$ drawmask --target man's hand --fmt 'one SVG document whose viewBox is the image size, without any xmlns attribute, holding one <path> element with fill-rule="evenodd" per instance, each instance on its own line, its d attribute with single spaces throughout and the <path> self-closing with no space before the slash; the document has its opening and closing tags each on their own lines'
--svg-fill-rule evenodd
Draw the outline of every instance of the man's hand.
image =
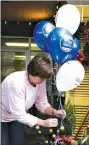
<svg viewBox="0 0 89 145">
<path fill-rule="evenodd" d="M 44 126 L 47 127 L 57 127 L 58 123 L 58 120 L 55 118 L 50 118 L 52 119 L 48 119 L 44 120 Z"/>
<path fill-rule="evenodd" d="M 63 118 L 63 120 L 66 116 L 66 113 L 64 109 L 59 110 L 53 109 L 53 115 L 57 117 Z"/>
<path fill-rule="evenodd" d="M 36 125 L 42 126 L 45 127 L 57 127 L 58 123 L 58 119 L 54 118 L 52 118 L 44 120 L 38 119 L 38 121 Z"/>
</svg>

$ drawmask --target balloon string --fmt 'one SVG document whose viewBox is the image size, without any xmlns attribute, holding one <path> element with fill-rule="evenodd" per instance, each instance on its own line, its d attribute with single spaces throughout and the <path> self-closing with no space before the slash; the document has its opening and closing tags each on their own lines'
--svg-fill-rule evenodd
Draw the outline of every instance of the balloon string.
<svg viewBox="0 0 89 145">
<path fill-rule="evenodd" d="M 64 92 L 59 92 L 58 99 L 57 97 L 57 102 L 59 102 L 59 108 L 57 109 L 63 109 L 61 98 L 61 97 L 63 93 Z"/>
<path fill-rule="evenodd" d="M 58 109 L 63 109 L 61 98 L 61 97 L 64 92 L 59 92 L 58 99 L 57 97 L 57 102 L 59 102 L 59 106 Z M 60 129 L 58 125 L 57 127 L 57 131 L 58 129 L 57 136 L 61 135 L 60 134 Z M 63 118 L 61 118 L 61 125 L 60 126 L 64 125 L 63 124 Z"/>
<path fill-rule="evenodd" d="M 55 68 L 52 69 L 57 71 L 56 72 L 56 73 L 53 78 L 54 83 L 51 83 L 55 85 L 56 83 L 56 75 L 58 71 L 58 70 L 55 66 Z"/>
</svg>

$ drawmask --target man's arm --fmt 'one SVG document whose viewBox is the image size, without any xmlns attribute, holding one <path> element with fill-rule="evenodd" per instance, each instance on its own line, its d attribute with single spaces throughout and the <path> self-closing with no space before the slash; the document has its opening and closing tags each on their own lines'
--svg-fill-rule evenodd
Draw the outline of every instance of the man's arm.
<svg viewBox="0 0 89 145">
<path fill-rule="evenodd" d="M 55 109 L 50 106 L 47 106 L 44 111 L 44 114 L 50 115 L 54 115 L 54 113 Z"/>
<path fill-rule="evenodd" d="M 60 117 L 65 118 L 66 114 L 65 110 L 57 110 L 53 108 L 50 106 L 49 106 L 45 108 L 44 113 L 48 115 L 52 115 L 56 117 Z"/>
<path fill-rule="evenodd" d="M 51 107 L 51 106 L 48 102 L 46 91 L 46 86 L 45 82 L 41 84 L 39 90 L 37 99 L 35 103 L 36 106 L 38 110 L 44 114 L 51 115 L 58 117 L 62 117 L 65 118 L 66 114 L 67 113 L 63 110 L 57 110 Z"/>
</svg>

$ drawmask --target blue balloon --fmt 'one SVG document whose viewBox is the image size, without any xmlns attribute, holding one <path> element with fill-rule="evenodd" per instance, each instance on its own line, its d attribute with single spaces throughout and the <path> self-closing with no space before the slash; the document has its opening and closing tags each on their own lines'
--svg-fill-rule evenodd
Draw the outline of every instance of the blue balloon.
<svg viewBox="0 0 89 145">
<path fill-rule="evenodd" d="M 72 49 L 73 43 L 73 39 L 72 34 L 67 30 L 59 27 L 55 27 L 57 28 L 54 28 L 51 32 L 48 37 L 47 46 L 50 54 L 54 61 L 55 61 L 61 64 L 65 62 L 66 62 L 66 59 L 68 62 L 68 58 L 70 53 Z"/>
<path fill-rule="evenodd" d="M 49 51 L 46 45 L 47 43 L 47 39 L 50 33 L 55 27 L 51 22 L 47 21 L 42 21 L 38 23 L 37 23 L 35 27 L 34 26 L 33 35 L 34 40 L 38 47 L 44 51 L 45 52 L 49 52 Z"/>
<path fill-rule="evenodd" d="M 70 60 L 76 60 L 80 53 L 81 48 L 80 50 L 81 46 L 80 41 L 75 37 L 73 37 L 73 46 L 71 51 L 70 54 L 67 55 L 65 61 L 62 63 L 64 63 Z"/>
<path fill-rule="evenodd" d="M 71 53 L 72 57 L 71 59 L 73 60 L 77 59 L 78 55 L 79 57 L 81 45 L 79 40 L 75 37 L 73 37 L 73 45 Z"/>
</svg>

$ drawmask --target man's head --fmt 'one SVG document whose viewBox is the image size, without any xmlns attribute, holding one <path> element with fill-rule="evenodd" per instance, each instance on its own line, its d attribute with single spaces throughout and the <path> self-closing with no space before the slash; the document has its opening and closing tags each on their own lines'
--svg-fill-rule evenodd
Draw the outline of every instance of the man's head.
<svg viewBox="0 0 89 145">
<path fill-rule="evenodd" d="M 36 84 L 42 83 L 45 79 L 50 78 L 53 74 L 53 70 L 50 60 L 43 56 L 38 55 L 34 57 L 30 62 L 27 67 L 27 69 L 29 80 L 31 83 Z"/>
</svg>

